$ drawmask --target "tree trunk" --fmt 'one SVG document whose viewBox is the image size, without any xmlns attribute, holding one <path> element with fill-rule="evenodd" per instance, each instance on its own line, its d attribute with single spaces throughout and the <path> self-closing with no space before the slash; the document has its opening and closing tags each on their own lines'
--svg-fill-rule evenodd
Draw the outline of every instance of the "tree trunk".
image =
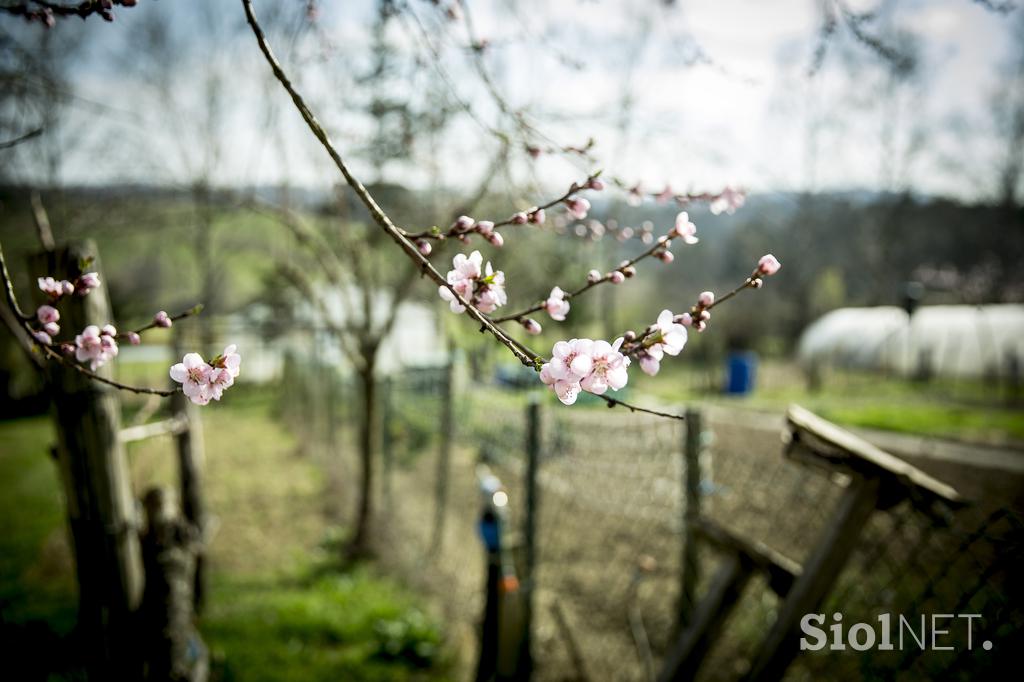
<svg viewBox="0 0 1024 682">
<path fill-rule="evenodd" d="M 79 595 L 78 625 L 90 679 L 136 679 L 140 662 L 136 650 L 132 615 L 139 602 L 143 581 L 135 505 L 124 447 L 119 439 L 121 411 L 118 390 L 87 378 L 69 367 L 50 360 L 47 367 L 47 381 L 53 400 L 58 439 L 57 456 L 75 555 Z M 30 261 L 31 273 L 73 280 L 86 271 L 101 271 L 95 248 L 90 241 L 38 255 Z M 110 305 L 104 286 L 84 297 L 73 295 L 60 301 L 61 327 L 75 333 L 91 323 L 101 326 L 110 321 Z M 111 377 L 109 365 L 98 369 L 99 375 Z"/>
<path fill-rule="evenodd" d="M 371 549 L 370 544 L 372 517 L 372 502 L 374 455 L 378 433 L 377 424 L 375 361 L 368 358 L 358 373 L 360 385 L 363 410 L 359 428 L 359 449 L 361 464 L 361 476 L 356 519 L 356 529 L 349 551 L 351 557 L 356 558 L 368 555 Z"/>
</svg>

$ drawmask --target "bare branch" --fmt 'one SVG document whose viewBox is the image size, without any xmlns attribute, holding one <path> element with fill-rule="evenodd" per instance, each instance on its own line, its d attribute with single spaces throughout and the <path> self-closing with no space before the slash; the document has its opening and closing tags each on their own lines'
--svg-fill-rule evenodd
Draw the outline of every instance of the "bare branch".
<svg viewBox="0 0 1024 682">
<path fill-rule="evenodd" d="M 360 181 L 354 176 L 331 141 L 329 136 L 293 85 L 274 55 L 254 14 L 251 0 L 242 0 L 247 19 L 262 52 L 277 79 L 288 93 L 297 109 L 314 135 L 321 144 L 345 179 L 368 210 L 375 223 L 390 237 L 423 272 L 439 285 L 448 289 L 459 303 L 465 306 L 468 315 L 479 323 L 513 353 L 524 365 L 535 367 L 537 358 L 528 356 L 518 349 L 505 332 L 497 327 L 481 312 L 459 294 L 419 251 L 416 247 L 391 220 Z"/>
</svg>

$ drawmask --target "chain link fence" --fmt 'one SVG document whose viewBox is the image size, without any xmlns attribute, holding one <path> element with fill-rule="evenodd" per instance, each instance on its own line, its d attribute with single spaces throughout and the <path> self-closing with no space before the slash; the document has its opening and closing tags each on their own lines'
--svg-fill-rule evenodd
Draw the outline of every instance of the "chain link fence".
<svg viewBox="0 0 1024 682">
<path fill-rule="evenodd" d="M 507 541 L 522 583 L 518 589 L 532 598 L 533 679 L 654 680 L 684 620 L 696 605 L 683 598 L 685 580 L 695 581 L 694 598 L 699 603 L 723 557 L 719 550 L 700 540 L 693 544 L 697 558 L 688 575 L 684 567 L 687 506 L 696 503 L 700 515 L 734 535 L 766 547 L 798 566 L 808 559 L 845 489 L 843 475 L 785 458 L 778 423 L 750 422 L 720 408 L 706 411 L 699 443 L 697 489 L 686 499 L 686 423 L 582 404 L 571 409 L 545 403 L 540 408 L 534 535 L 535 567 L 530 581 L 524 531 L 528 511 L 528 392 L 469 384 L 454 369 L 444 367 L 395 373 L 381 382 L 378 534 L 383 565 L 432 597 L 468 672 L 474 669 L 485 598 L 485 552 L 479 533 L 481 465 L 500 479 L 508 496 Z M 786 671 L 786 680 L 847 679 L 988 679 L 1009 662 L 1024 637 L 1021 589 L 1012 578 L 1022 573 L 1024 520 L 1008 501 L 994 496 L 960 509 L 929 510 L 909 499 L 873 513 L 858 539 L 854 551 L 820 608 L 831 645 L 832 614 L 841 612 L 844 638 L 852 625 L 866 623 L 881 633 L 880 614 L 891 614 L 892 649 L 801 651 Z M 780 601 L 764 576 L 755 573 L 708 651 L 698 679 L 735 681 L 749 672 L 753 656 L 779 611 Z M 334 388 L 336 426 L 315 420 L 305 422 L 331 449 L 339 465 L 339 498 L 347 509 L 359 471 L 353 428 L 360 416 L 353 387 L 341 381 Z M 286 399 L 294 416 L 327 398 Z M 936 643 L 953 650 L 934 650 L 932 616 L 943 616 L 934 626 L 943 630 Z M 968 650 L 966 619 L 958 614 L 976 614 Z M 925 647 L 917 645 L 925 616 Z"/>
</svg>

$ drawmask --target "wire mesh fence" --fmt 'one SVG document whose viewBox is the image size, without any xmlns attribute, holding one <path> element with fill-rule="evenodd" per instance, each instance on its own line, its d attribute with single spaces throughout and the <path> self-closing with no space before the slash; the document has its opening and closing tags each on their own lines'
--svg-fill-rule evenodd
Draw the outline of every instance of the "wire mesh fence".
<svg viewBox="0 0 1024 682">
<path fill-rule="evenodd" d="M 526 594 L 533 595 L 532 646 L 535 679 L 653 680 L 693 604 L 683 599 L 686 497 L 685 423 L 579 405 L 572 409 L 541 408 L 535 530 L 536 566 L 530 581 L 526 569 L 528 393 L 469 384 L 445 368 L 395 373 L 381 382 L 381 459 L 378 519 L 383 558 L 412 585 L 432 594 L 467 667 L 473 665 L 484 602 L 485 562 L 477 524 L 482 503 L 478 478 L 482 461 L 501 480 L 508 495 L 508 538 Z M 915 506 L 910 499 L 872 513 L 847 563 L 819 610 L 828 617 L 842 612 L 845 634 L 855 623 L 867 623 L 880 633 L 882 614 L 890 614 L 894 649 L 801 651 L 787 671 L 785 679 L 980 679 L 1002 669 L 1024 636 L 1021 589 L 1011 577 L 1020 575 L 1024 527 L 1020 515 L 999 499 L 992 500 L 940 513 Z M 777 424 L 743 420 L 723 409 L 705 411 L 697 492 L 700 515 L 737 536 L 763 545 L 799 566 L 808 559 L 839 502 L 845 476 L 785 458 Z M 748 674 L 754 653 L 778 614 L 780 601 L 763 575 L 755 574 L 708 652 L 698 679 L 733 680 Z M 317 427 L 334 446 L 347 480 L 356 481 L 358 463 L 349 434 L 361 416 L 352 386 L 338 384 L 336 415 L 344 417 L 332 436 L 328 424 Z M 709 544 L 697 540 L 696 600 L 704 595 L 723 555 Z M 958 614 L 976 614 L 968 650 L 966 620 Z M 937 650 L 931 639 L 935 627 L 945 630 L 935 643 L 953 650 Z M 925 646 L 920 646 L 922 616 L 926 619 Z M 932 615 L 953 614 L 933 627 Z M 291 410 L 302 413 L 302 401 L 295 397 Z M 832 637 L 830 619 L 820 626 Z"/>
</svg>

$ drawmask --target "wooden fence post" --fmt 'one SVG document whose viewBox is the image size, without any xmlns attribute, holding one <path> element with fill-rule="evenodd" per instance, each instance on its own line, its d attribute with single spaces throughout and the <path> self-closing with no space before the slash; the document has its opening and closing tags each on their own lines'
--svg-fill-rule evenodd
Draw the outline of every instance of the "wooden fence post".
<svg viewBox="0 0 1024 682">
<path fill-rule="evenodd" d="M 526 509 L 524 517 L 523 536 L 524 549 L 523 560 L 523 577 L 521 584 L 523 599 L 523 628 L 517 672 L 522 678 L 527 679 L 531 676 L 533 667 L 532 650 L 532 617 L 534 610 L 536 578 L 536 546 L 538 503 L 538 482 L 539 462 L 542 444 L 541 437 L 541 410 L 539 401 L 532 399 L 527 408 L 526 433 L 526 463 L 524 484 Z"/>
<path fill-rule="evenodd" d="M 430 554 L 436 554 L 440 551 L 443 540 L 444 525 L 446 514 L 450 473 L 450 459 L 454 425 L 453 407 L 454 397 L 453 387 L 454 373 L 454 349 L 449 349 L 442 385 L 439 455 L 436 476 L 435 501 L 435 513 Z"/>
<path fill-rule="evenodd" d="M 142 648 L 144 661 L 143 680 L 155 682 L 201 682 L 207 678 L 208 666 L 207 651 L 195 627 L 192 590 L 196 547 L 201 542 L 196 527 L 188 520 L 180 517 L 171 497 L 163 488 L 152 488 L 144 497 L 146 527 L 142 539 L 142 551 L 146 574 L 146 581 L 140 613 Z"/>
<path fill-rule="evenodd" d="M 677 607 L 676 633 L 680 632 L 689 624 L 696 600 L 696 590 L 699 579 L 699 560 L 697 547 L 695 526 L 701 516 L 700 483 L 701 476 L 699 463 L 702 435 L 702 413 L 693 407 L 685 411 L 685 433 L 683 447 L 683 501 L 683 523 L 680 586 L 680 594 Z"/>
<path fill-rule="evenodd" d="M 202 543 L 207 533 L 205 506 L 202 493 L 202 470 L 204 463 L 204 443 L 201 418 L 196 407 L 180 390 L 171 395 L 172 415 L 184 417 L 187 426 L 175 436 L 178 459 L 180 497 L 183 517 L 197 530 L 201 541 L 195 560 L 193 587 L 194 606 L 197 613 L 202 609 L 206 592 L 205 575 L 205 552 Z M 173 336 L 173 352 L 175 360 L 182 357 L 183 346 L 180 329 L 176 327 Z"/>
<path fill-rule="evenodd" d="M 75 555 L 79 595 L 79 629 L 88 658 L 87 664 L 91 679 L 131 679 L 137 677 L 138 661 L 132 618 L 139 601 L 143 580 L 134 498 L 124 448 L 119 438 L 121 413 L 120 398 L 115 388 L 95 382 L 71 368 L 52 361 L 47 364 L 47 384 L 52 396 L 58 437 L 57 456 Z M 84 272 L 102 272 L 94 243 L 78 242 L 30 258 L 30 272 L 73 281 Z M 59 303 L 62 328 L 76 332 L 91 324 L 102 326 L 110 322 L 110 307 L 105 285 L 86 296 L 71 295 Z M 97 369 L 100 376 L 111 377 L 110 365 Z"/>
</svg>

